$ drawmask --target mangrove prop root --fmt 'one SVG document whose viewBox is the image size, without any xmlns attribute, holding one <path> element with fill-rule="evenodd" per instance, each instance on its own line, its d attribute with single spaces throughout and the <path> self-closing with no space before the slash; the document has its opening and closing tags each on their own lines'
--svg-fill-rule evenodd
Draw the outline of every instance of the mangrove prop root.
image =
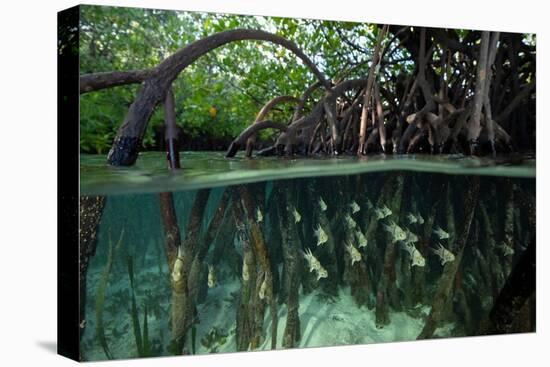
<svg viewBox="0 0 550 367">
<path fill-rule="evenodd" d="M 80 196 L 79 221 L 79 277 L 80 287 L 79 291 L 80 295 L 80 325 L 85 325 L 84 321 L 86 320 L 85 309 L 87 289 L 87 271 L 90 258 L 95 254 L 97 243 L 97 229 L 100 222 L 105 204 L 105 197 L 101 196 Z M 80 338 L 84 331 L 84 327 L 80 327 Z"/>
<path fill-rule="evenodd" d="M 190 297 L 196 302 L 197 296 L 199 289 L 205 287 L 205 284 L 200 282 L 201 269 L 202 270 L 206 269 L 206 265 L 204 260 L 211 245 L 219 231 L 223 220 L 225 216 L 231 194 L 227 188 L 222 195 L 214 214 L 208 225 L 206 232 L 202 239 L 200 239 L 200 244 L 197 249 L 191 267 L 188 283 L 188 287 L 190 291 Z"/>
<path fill-rule="evenodd" d="M 165 122 L 165 139 L 167 150 L 167 156 L 168 168 L 173 171 L 180 168 L 180 160 L 178 146 L 178 130 L 176 122 L 176 116 L 174 96 L 171 86 L 166 93 L 164 106 Z"/>
<path fill-rule="evenodd" d="M 173 195 L 171 192 L 163 192 L 159 194 L 160 212 L 161 216 L 165 240 L 164 244 L 165 252 L 169 269 L 172 269 L 177 253 L 177 249 L 181 242 L 180 232 L 179 227 L 177 222 L 177 218 L 174 206 Z"/>
<path fill-rule="evenodd" d="M 256 220 L 255 215 L 257 208 L 262 209 L 264 204 L 256 202 L 249 186 L 242 185 L 238 187 L 238 192 L 241 199 L 242 207 L 247 221 L 250 240 L 253 250 L 255 256 L 256 264 L 259 268 L 259 272 L 256 281 L 255 296 L 259 294 L 263 282 L 265 281 L 267 286 L 265 293 L 265 297 L 268 301 L 272 299 L 273 293 L 273 279 L 271 271 L 271 266 L 267 250 L 260 225 Z M 265 307 L 265 300 L 261 300 L 258 296 L 258 301 L 255 316 L 256 319 L 254 337 L 251 343 L 251 347 L 255 349 L 261 344 L 262 330 Z M 271 309 L 271 315 L 276 314 L 276 310 Z M 261 185 L 262 189 L 265 186 Z"/>
<path fill-rule="evenodd" d="M 384 260 L 383 271 L 377 287 L 376 304 L 376 309 L 375 313 L 376 319 L 376 325 L 380 328 L 390 323 L 389 314 L 389 305 L 391 301 L 393 307 L 398 307 L 398 301 L 395 270 L 396 248 L 397 244 L 392 240 L 387 241 L 384 256 Z M 402 174 L 397 174 L 392 181 L 392 190 L 393 195 L 389 201 L 389 207 L 392 212 L 391 218 L 397 223 L 400 215 L 403 189 L 404 182 L 404 178 Z"/>
<path fill-rule="evenodd" d="M 195 314 L 195 304 L 193 300 L 190 296 L 190 291 L 188 287 L 189 274 L 199 241 L 199 237 L 202 220 L 210 192 L 210 189 L 202 189 L 197 191 L 196 197 L 192 207 L 186 230 L 186 238 L 178 247 L 177 257 L 171 267 L 172 281 L 172 335 L 174 350 L 178 354 L 187 352 L 185 343 L 187 332 L 196 319 Z"/>
<path fill-rule="evenodd" d="M 461 262 L 466 244 L 468 240 L 472 221 L 479 196 L 479 176 L 474 176 L 470 179 L 464 199 L 464 210 L 463 221 L 457 233 L 456 255 L 454 261 L 446 263 L 435 293 L 431 309 L 423 329 L 416 339 L 423 339 L 432 337 L 439 323 L 443 320 L 445 315 L 443 314 L 452 291 L 456 274 Z"/>
<path fill-rule="evenodd" d="M 285 282 L 284 286 L 286 291 L 287 320 L 283 336 L 282 346 L 285 348 L 292 348 L 297 346 L 300 339 L 300 323 L 298 311 L 299 309 L 299 290 L 300 276 L 299 272 L 300 250 L 300 244 L 298 235 L 294 224 L 291 219 L 292 215 L 286 205 L 287 200 L 279 200 L 278 203 L 279 216 L 282 240 L 285 277 L 284 278 Z M 284 190 L 289 188 L 286 183 L 280 183 L 279 189 L 283 190 L 282 195 L 284 195 Z"/>
<path fill-rule="evenodd" d="M 514 330 L 514 323 L 528 299 L 534 294 L 536 287 L 536 271 L 535 269 L 536 261 L 535 240 L 533 239 L 529 244 L 507 280 L 494 305 L 490 313 L 490 319 L 492 324 L 488 331 L 481 333 L 494 334 L 521 332 L 521 330 Z"/>
<path fill-rule="evenodd" d="M 236 335 L 237 351 L 247 351 L 253 342 L 254 334 L 257 329 L 255 323 L 256 310 L 259 299 L 256 289 L 257 271 L 255 255 L 251 242 L 249 233 L 246 229 L 246 225 L 244 219 L 244 210 L 240 201 L 234 200 L 233 213 L 239 239 L 242 243 L 243 253 L 241 296 L 238 305 L 236 317 Z"/>
</svg>

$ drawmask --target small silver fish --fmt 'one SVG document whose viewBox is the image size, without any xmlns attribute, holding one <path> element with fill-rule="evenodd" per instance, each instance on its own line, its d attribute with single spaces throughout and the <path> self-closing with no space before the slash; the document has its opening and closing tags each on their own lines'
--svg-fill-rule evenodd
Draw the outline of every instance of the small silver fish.
<svg viewBox="0 0 550 367">
<path fill-rule="evenodd" d="M 295 223 L 297 223 L 301 221 L 301 216 L 300 214 L 294 206 L 293 208 L 293 214 Z"/>
<path fill-rule="evenodd" d="M 425 259 L 415 246 L 414 244 L 404 244 L 404 249 L 410 254 L 411 258 L 411 267 L 414 266 L 424 267 L 425 265 Z"/>
<path fill-rule="evenodd" d="M 358 225 L 357 224 L 353 218 L 347 213 L 346 212 L 344 219 L 349 228 L 354 228 Z"/>
<path fill-rule="evenodd" d="M 208 265 L 208 286 L 209 288 L 213 288 L 215 287 L 217 282 L 215 273 L 213 265 Z"/>
<path fill-rule="evenodd" d="M 418 221 L 417 217 L 413 214 L 409 212 L 406 214 L 406 218 L 409 223 L 410 224 L 414 224 L 418 222 Z"/>
<path fill-rule="evenodd" d="M 316 236 L 318 240 L 317 242 L 317 246 L 319 246 L 327 242 L 328 240 L 328 236 L 321 226 L 319 224 L 317 229 L 314 232 L 315 238 Z"/>
<path fill-rule="evenodd" d="M 374 211 L 376 218 L 379 220 L 383 219 L 387 217 L 392 214 L 392 211 L 385 205 L 381 208 L 375 208 Z"/>
<path fill-rule="evenodd" d="M 358 243 L 358 247 L 361 248 L 366 247 L 368 243 L 367 239 L 363 233 L 359 230 L 358 230 L 354 232 Z"/>
<path fill-rule="evenodd" d="M 385 204 L 382 208 L 382 210 L 385 218 L 386 217 L 391 216 L 392 212 Z"/>
<path fill-rule="evenodd" d="M 352 214 L 354 214 L 360 211 L 361 208 L 360 207 L 355 200 L 351 202 L 349 206 L 351 209 L 352 210 Z"/>
<path fill-rule="evenodd" d="M 323 278 L 327 278 L 328 276 L 328 272 L 322 266 L 317 272 L 317 281 L 318 281 Z"/>
<path fill-rule="evenodd" d="M 417 223 L 420 225 L 424 224 L 424 218 L 419 214 L 418 213 L 416 217 L 417 219 Z"/>
<path fill-rule="evenodd" d="M 246 282 L 248 281 L 250 276 L 249 273 L 248 265 L 245 261 L 243 264 L 242 271 L 242 278 L 244 282 Z"/>
<path fill-rule="evenodd" d="M 405 231 L 398 225 L 393 221 L 389 221 L 389 225 L 382 223 L 382 228 L 392 236 L 392 242 L 402 241 L 406 239 L 407 236 Z"/>
<path fill-rule="evenodd" d="M 312 253 L 310 249 L 308 248 L 303 254 L 307 261 L 308 261 L 310 273 L 315 271 L 317 274 L 317 280 L 328 277 L 328 273 L 321 264 L 315 257 Z"/>
<path fill-rule="evenodd" d="M 318 203 L 322 212 L 326 211 L 327 210 L 327 206 L 322 197 L 320 197 Z"/>
<path fill-rule="evenodd" d="M 258 206 L 256 209 L 256 219 L 258 223 L 263 221 L 263 215 L 261 210 Z"/>
<path fill-rule="evenodd" d="M 439 243 L 438 244 L 438 248 L 436 249 L 431 249 L 440 259 L 441 265 L 443 266 L 448 262 L 453 262 L 455 258 L 454 254 L 448 250 Z"/>
<path fill-rule="evenodd" d="M 439 226 L 435 226 L 435 228 L 433 231 L 433 233 L 437 235 L 439 239 L 447 239 L 449 238 L 449 234 L 440 227 Z"/>
<path fill-rule="evenodd" d="M 514 249 L 510 246 L 505 243 L 503 243 L 500 245 L 496 247 L 500 249 L 500 250 L 504 256 L 513 256 L 515 253 Z"/>
<path fill-rule="evenodd" d="M 182 248 L 178 247 L 178 254 L 175 261 L 171 275 L 172 277 L 173 282 L 177 282 L 181 280 L 183 276 L 183 260 L 182 256 L 181 249 Z"/>
<path fill-rule="evenodd" d="M 346 243 L 346 249 L 348 252 L 350 256 L 351 261 L 351 265 L 353 266 L 355 262 L 359 262 L 361 259 L 361 255 L 357 249 L 350 243 Z"/>
<path fill-rule="evenodd" d="M 267 282 L 265 276 L 264 279 L 260 287 L 259 293 L 259 297 L 261 301 L 262 300 L 265 298 L 267 287 Z"/>
</svg>

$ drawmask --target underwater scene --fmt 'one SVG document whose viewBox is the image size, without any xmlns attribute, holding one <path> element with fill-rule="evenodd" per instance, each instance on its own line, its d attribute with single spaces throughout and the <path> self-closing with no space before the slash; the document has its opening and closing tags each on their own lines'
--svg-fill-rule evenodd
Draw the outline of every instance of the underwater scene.
<svg viewBox="0 0 550 367">
<path fill-rule="evenodd" d="M 81 359 L 90 361 L 127 358 L 362 344 L 535 331 L 535 279 L 525 275 L 525 268 L 534 267 L 535 235 L 535 159 L 525 158 L 516 161 L 458 156 L 429 156 L 310 159 L 225 159 L 221 153 L 185 152 L 181 157 L 183 169 L 173 174 L 166 171 L 162 153 L 142 153 L 137 165 L 131 168 L 106 167 L 103 156 L 85 155 L 81 156 L 81 253 L 80 257 L 81 309 Z"/>
</svg>

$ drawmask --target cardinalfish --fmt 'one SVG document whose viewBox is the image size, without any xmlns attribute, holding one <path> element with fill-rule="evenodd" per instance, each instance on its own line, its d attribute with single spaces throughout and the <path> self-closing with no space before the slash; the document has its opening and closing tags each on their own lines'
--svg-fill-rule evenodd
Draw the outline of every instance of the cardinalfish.
<svg viewBox="0 0 550 367">
<path fill-rule="evenodd" d="M 444 247 L 439 243 L 438 244 L 438 248 L 436 249 L 431 249 L 432 252 L 437 255 L 440 259 L 441 265 L 443 266 L 448 262 L 453 262 L 455 258 L 454 254 Z"/>
<path fill-rule="evenodd" d="M 321 196 L 318 201 L 318 203 L 322 212 L 326 211 L 327 210 L 327 206 L 325 202 Z"/>
<path fill-rule="evenodd" d="M 267 280 L 265 276 L 264 279 L 260 287 L 259 293 L 259 297 L 262 301 L 264 299 L 266 294 L 267 288 Z"/>
<path fill-rule="evenodd" d="M 503 243 L 500 245 L 496 247 L 500 249 L 500 250 L 504 256 L 513 256 L 515 252 L 513 248 L 509 245 L 505 243 Z"/>
<path fill-rule="evenodd" d="M 439 226 L 435 226 L 435 228 L 433 231 L 434 234 L 440 239 L 448 239 L 449 237 L 449 233 L 445 231 L 440 227 Z"/>
<path fill-rule="evenodd" d="M 355 262 L 359 262 L 361 259 L 361 255 L 357 249 L 350 243 L 346 243 L 346 249 L 348 253 L 350 256 L 351 261 L 351 265 L 353 266 Z"/>
<path fill-rule="evenodd" d="M 217 282 L 215 273 L 213 265 L 208 265 L 208 286 L 209 288 L 213 288 L 215 287 Z"/>
<path fill-rule="evenodd" d="M 316 272 L 317 274 L 317 280 L 320 280 L 322 278 L 327 278 L 328 276 L 328 272 L 323 267 L 321 264 L 315 257 L 312 253 L 310 249 L 308 248 L 303 254 L 307 261 L 308 261 L 310 272 Z"/>
<path fill-rule="evenodd" d="M 297 223 L 301 221 L 301 216 L 300 214 L 295 207 L 293 207 L 292 214 L 293 214 L 295 223 Z"/>
<path fill-rule="evenodd" d="M 392 213 L 392 211 L 385 205 L 381 208 L 375 208 L 374 211 L 376 218 L 379 220 L 383 219 L 391 215 Z"/>
<path fill-rule="evenodd" d="M 411 224 L 418 224 L 420 225 L 424 223 L 424 219 L 423 218 L 420 214 L 416 214 L 416 215 L 410 212 L 406 214 L 406 218 L 410 225 Z"/>
<path fill-rule="evenodd" d="M 328 236 L 321 226 L 320 224 L 319 224 L 317 229 L 314 232 L 315 237 L 318 239 L 317 244 L 317 246 L 319 246 L 327 242 L 328 240 Z"/>
<path fill-rule="evenodd" d="M 406 239 L 407 236 L 405 231 L 398 225 L 393 221 L 389 221 L 389 225 L 382 223 L 382 228 L 392 236 L 392 242 L 402 241 Z"/>
<path fill-rule="evenodd" d="M 352 214 L 354 214 L 360 211 L 361 208 L 360 207 L 355 200 L 351 202 L 349 206 L 352 211 Z"/>
<path fill-rule="evenodd" d="M 242 278 L 244 282 L 246 282 L 248 281 L 250 277 L 249 270 L 247 262 L 245 262 L 243 263 L 242 272 Z"/>
<path fill-rule="evenodd" d="M 424 267 L 425 265 L 425 259 L 415 246 L 414 244 L 404 244 L 404 249 L 410 254 L 411 258 L 411 266 L 415 266 Z"/>
<path fill-rule="evenodd" d="M 361 248 L 366 247 L 367 245 L 367 239 L 363 233 L 359 230 L 358 230 L 354 232 L 358 243 L 358 247 Z"/>
</svg>

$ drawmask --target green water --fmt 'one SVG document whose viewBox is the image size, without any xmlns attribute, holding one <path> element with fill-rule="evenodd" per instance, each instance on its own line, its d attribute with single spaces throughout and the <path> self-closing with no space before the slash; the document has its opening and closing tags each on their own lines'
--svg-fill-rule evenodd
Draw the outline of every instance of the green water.
<svg viewBox="0 0 550 367">
<path fill-rule="evenodd" d="M 476 158 L 459 156 L 427 156 L 307 159 L 264 158 L 258 159 L 225 159 L 222 153 L 189 152 L 181 154 L 182 169 L 173 175 L 167 172 L 164 153 L 142 153 L 134 167 L 118 168 L 107 166 L 104 156 L 81 156 L 81 195 L 101 195 L 104 201 L 97 230 L 97 243 L 86 274 L 85 325 L 80 346 L 84 361 L 173 355 L 173 270 L 166 259 L 171 236 L 167 231 L 163 197 L 169 195 L 183 244 L 195 232 L 190 250 L 195 277 L 188 284 L 193 316 L 178 354 L 194 354 L 377 343 L 432 338 L 480 335 L 507 280 L 530 246 L 534 246 L 535 160 L 527 157 L 520 160 Z M 535 331 L 534 293 L 514 321 L 516 333 Z M 143 334 L 146 319 L 150 352 L 140 354 L 135 330 Z M 444 308 L 435 310 L 440 289 L 447 289 L 446 280 L 453 279 L 444 295 Z M 287 344 L 287 328 L 295 324 L 298 334 L 292 345 Z M 261 295 L 265 279 L 270 279 L 272 295 Z M 217 226 L 210 226 L 219 211 L 223 217 Z M 290 311 L 295 310 L 299 325 L 291 322 Z M 438 317 L 433 330 L 426 326 L 433 317 Z M 110 352 L 106 352 L 98 335 L 102 334 Z M 311 254 L 318 262 L 316 269 L 306 255 Z M 471 213 L 469 227 L 464 229 L 467 213 Z M 263 245 L 267 261 L 259 259 Z M 202 197 L 202 211 L 195 207 Z M 134 282 L 130 282 L 129 258 Z"/>
<path fill-rule="evenodd" d="M 109 166 L 104 155 L 80 155 L 81 194 L 105 194 L 170 191 L 195 189 L 291 178 L 349 175 L 364 173 L 403 170 L 421 172 L 443 173 L 457 175 L 473 175 L 535 178 L 535 160 L 524 156 L 519 163 L 513 164 L 504 159 L 478 158 L 459 155 L 444 155 L 369 156 L 360 158 L 347 156 L 335 158 L 307 158 L 291 159 L 275 157 L 264 157 L 256 159 L 247 159 L 240 157 L 227 160 L 222 152 L 181 152 L 181 164 L 183 169 L 174 174 L 169 173 L 166 166 L 165 153 L 155 152 L 146 152 L 140 154 L 135 166 L 122 168 Z"/>
</svg>

